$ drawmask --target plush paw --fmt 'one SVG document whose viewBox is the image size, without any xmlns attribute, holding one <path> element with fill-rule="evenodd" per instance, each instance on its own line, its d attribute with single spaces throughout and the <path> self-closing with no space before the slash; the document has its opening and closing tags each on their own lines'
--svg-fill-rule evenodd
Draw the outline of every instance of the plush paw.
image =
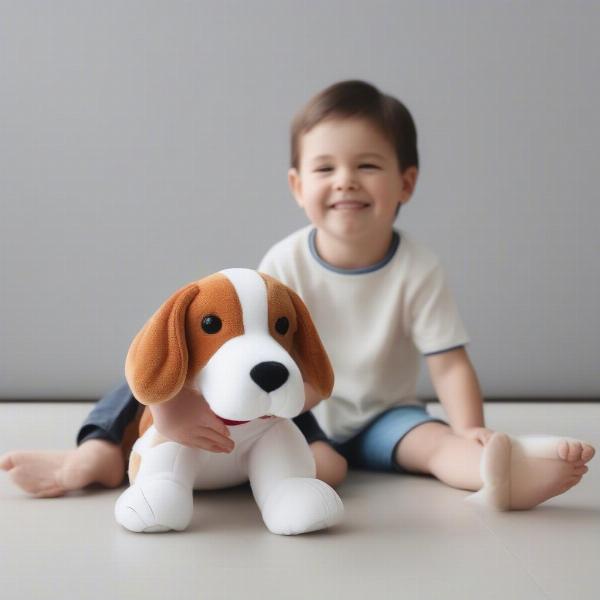
<svg viewBox="0 0 600 600">
<path fill-rule="evenodd" d="M 130 531 L 150 533 L 185 529 L 191 520 L 193 511 L 193 495 L 191 490 L 174 481 L 168 480 L 153 480 L 134 485 L 127 489 L 119 498 L 115 506 L 115 517 L 118 523 Z"/>
<path fill-rule="evenodd" d="M 344 510 L 342 502 L 337 493 L 327 484 L 319 480 L 311 478 L 288 478 L 279 482 L 269 494 L 262 509 L 263 519 L 267 527 L 272 533 L 284 535 L 294 535 L 323 529 L 335 525 L 341 520 Z"/>
</svg>

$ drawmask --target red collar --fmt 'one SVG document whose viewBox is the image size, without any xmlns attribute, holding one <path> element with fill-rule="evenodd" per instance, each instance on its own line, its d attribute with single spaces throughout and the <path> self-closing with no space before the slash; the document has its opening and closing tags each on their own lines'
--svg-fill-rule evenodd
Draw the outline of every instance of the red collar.
<svg viewBox="0 0 600 600">
<path fill-rule="evenodd" d="M 220 417 L 219 417 L 225 425 L 230 426 L 235 426 L 245 424 L 251 421 L 239 421 L 227 419 Z M 272 417 L 270 416 L 263 416 L 259 418 L 262 419 L 269 419 Z"/>
</svg>

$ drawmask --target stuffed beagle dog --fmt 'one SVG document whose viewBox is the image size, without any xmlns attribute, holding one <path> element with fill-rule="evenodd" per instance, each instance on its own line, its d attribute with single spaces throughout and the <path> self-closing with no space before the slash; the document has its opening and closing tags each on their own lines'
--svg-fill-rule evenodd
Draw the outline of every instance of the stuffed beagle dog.
<svg viewBox="0 0 600 600">
<path fill-rule="evenodd" d="M 116 520 L 127 529 L 137 532 L 157 532 L 185 529 L 193 516 L 193 489 L 216 489 L 240 484 L 248 480 L 266 526 L 275 534 L 296 534 L 323 529 L 340 521 L 343 511 L 342 501 L 332 488 L 315 477 L 314 458 L 302 434 L 290 419 L 300 413 L 304 404 L 304 380 L 310 383 L 326 398 L 334 386 L 332 368 L 307 309 L 298 295 L 275 279 L 248 269 L 229 269 L 188 285 L 171 296 L 151 318 L 131 343 L 126 362 L 126 378 L 136 398 L 145 405 L 170 401 L 186 384 L 195 387 L 203 396 L 213 411 L 228 424 L 235 447 L 231 454 L 214 453 L 181 445 L 162 436 L 151 424 L 133 446 L 129 468 L 130 486 L 118 499 L 115 509 Z"/>
</svg>

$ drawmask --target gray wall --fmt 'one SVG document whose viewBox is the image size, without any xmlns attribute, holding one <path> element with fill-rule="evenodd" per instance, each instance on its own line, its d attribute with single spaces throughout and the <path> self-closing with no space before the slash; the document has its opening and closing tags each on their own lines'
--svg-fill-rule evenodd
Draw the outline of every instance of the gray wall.
<svg viewBox="0 0 600 600">
<path fill-rule="evenodd" d="M 406 101 L 419 128 L 422 171 L 416 194 L 398 222 L 442 255 L 472 338 L 471 353 L 487 396 L 599 396 L 600 197 L 598 192 L 600 3 L 596 2 L 358 1 L 72 1 L 50 2 L 0 1 L 0 398 L 76 398 L 97 396 L 120 379 L 129 341 L 146 319 L 173 290 L 189 281 L 228 266 L 255 266 L 269 245 L 307 222 L 287 191 L 288 127 L 291 116 L 312 94 L 336 80 L 362 77 Z M 420 392 L 431 393 L 425 377 Z"/>
</svg>

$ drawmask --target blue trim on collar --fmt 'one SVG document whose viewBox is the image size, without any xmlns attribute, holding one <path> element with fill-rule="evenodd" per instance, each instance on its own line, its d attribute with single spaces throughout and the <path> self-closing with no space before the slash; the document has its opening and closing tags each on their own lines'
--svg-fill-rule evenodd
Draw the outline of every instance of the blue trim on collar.
<svg viewBox="0 0 600 600">
<path fill-rule="evenodd" d="M 334 266 L 322 259 L 318 254 L 316 247 L 316 235 L 317 231 L 314 227 L 310 232 L 308 238 L 309 248 L 312 255 L 317 262 L 325 268 L 338 274 L 351 275 L 367 274 L 379 270 L 389 263 L 394 256 L 399 246 L 401 239 L 400 235 L 394 228 L 391 244 L 384 258 L 376 263 L 367 267 L 352 269 L 343 269 Z"/>
</svg>

